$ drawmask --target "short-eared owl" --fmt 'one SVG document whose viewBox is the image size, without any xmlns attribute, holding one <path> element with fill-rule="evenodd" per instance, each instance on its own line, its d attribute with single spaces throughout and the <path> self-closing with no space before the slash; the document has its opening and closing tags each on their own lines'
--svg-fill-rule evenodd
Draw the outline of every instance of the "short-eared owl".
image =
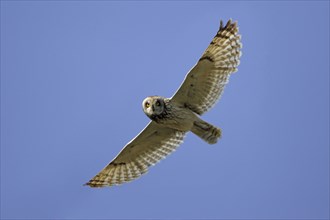
<svg viewBox="0 0 330 220">
<path fill-rule="evenodd" d="M 209 110 L 216 102 L 222 94 L 231 74 L 237 71 L 241 54 L 241 47 L 240 36 L 238 33 L 237 23 L 229 20 L 225 26 L 220 21 L 220 27 L 216 35 L 195 66 L 189 72 L 186 76 L 182 84 L 172 98 L 166 98 L 159 96 L 152 96 L 148 97 L 143 101 L 142 105 L 144 113 L 152 120 L 134 139 L 130 141 L 114 159 L 92 179 L 86 185 L 93 187 L 100 187 L 116 185 L 128 182 L 139 177 L 143 174 L 147 172 L 149 167 L 155 164 L 174 151 L 183 141 L 186 132 L 190 131 L 198 136 L 210 144 L 214 144 L 221 136 L 221 130 L 218 128 L 202 120 L 199 116 Z"/>
</svg>

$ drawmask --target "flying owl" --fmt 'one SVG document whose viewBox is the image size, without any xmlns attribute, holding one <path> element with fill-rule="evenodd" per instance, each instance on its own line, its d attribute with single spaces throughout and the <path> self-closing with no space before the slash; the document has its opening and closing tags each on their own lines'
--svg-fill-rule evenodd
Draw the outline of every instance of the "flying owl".
<svg viewBox="0 0 330 220">
<path fill-rule="evenodd" d="M 186 76 L 181 86 L 171 98 L 166 98 L 159 96 L 151 96 L 146 98 L 142 103 L 142 107 L 144 112 L 151 120 L 147 126 L 133 139 L 129 142 L 113 160 L 91 180 L 85 184 L 91 187 L 100 187 L 117 185 L 134 180 L 147 172 L 149 167 L 155 164 L 174 151 L 182 143 L 186 133 L 190 131 L 205 141 L 210 144 L 215 144 L 221 136 L 221 129 L 201 119 L 200 116 L 214 106 L 217 101 L 223 92 L 225 86 L 228 82 L 230 75 L 237 71 L 241 54 L 241 43 L 237 23 L 229 20 L 224 27 L 222 21 L 220 21 L 220 27 L 217 33 L 195 66 L 189 72 Z"/>
</svg>

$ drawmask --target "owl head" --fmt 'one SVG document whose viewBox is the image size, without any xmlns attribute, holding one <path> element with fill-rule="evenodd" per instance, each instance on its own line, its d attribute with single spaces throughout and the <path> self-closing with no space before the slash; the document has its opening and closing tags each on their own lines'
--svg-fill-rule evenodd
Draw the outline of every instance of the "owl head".
<svg viewBox="0 0 330 220">
<path fill-rule="evenodd" d="M 162 114 L 163 113 L 165 109 L 165 105 L 164 98 L 159 96 L 152 96 L 145 98 L 142 103 L 143 110 L 146 115 L 151 119 Z"/>
</svg>

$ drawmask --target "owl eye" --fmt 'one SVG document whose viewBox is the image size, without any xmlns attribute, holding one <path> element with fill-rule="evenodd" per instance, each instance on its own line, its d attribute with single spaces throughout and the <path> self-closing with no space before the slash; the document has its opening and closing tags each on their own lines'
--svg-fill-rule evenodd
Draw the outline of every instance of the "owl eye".
<svg viewBox="0 0 330 220">
<path fill-rule="evenodd" d="M 155 104 L 157 105 L 155 106 L 160 106 L 160 102 L 158 101 L 157 100 Z"/>
<path fill-rule="evenodd" d="M 145 105 L 146 108 L 149 108 L 150 107 L 150 103 L 148 102 L 146 102 Z"/>
</svg>

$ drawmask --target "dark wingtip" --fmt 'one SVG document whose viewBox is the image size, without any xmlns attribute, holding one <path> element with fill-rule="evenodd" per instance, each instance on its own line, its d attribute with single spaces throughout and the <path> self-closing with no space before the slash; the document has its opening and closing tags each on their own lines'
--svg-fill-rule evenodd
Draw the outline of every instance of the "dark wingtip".
<svg viewBox="0 0 330 220">
<path fill-rule="evenodd" d="M 93 181 L 91 180 L 86 183 L 82 185 L 84 186 L 88 186 L 94 188 L 95 187 L 99 187 L 98 184 L 97 184 Z M 93 184 L 93 182 L 94 182 L 94 183 Z"/>
<path fill-rule="evenodd" d="M 220 20 L 220 29 L 221 31 L 224 27 L 223 26 L 223 22 L 224 21 Z"/>
<path fill-rule="evenodd" d="M 225 26 L 224 25 L 223 21 L 221 19 L 220 22 L 220 26 L 219 31 L 221 31 L 227 29 L 233 29 L 237 27 L 237 21 L 233 22 L 232 18 L 230 18 L 227 22 Z"/>
<path fill-rule="evenodd" d="M 94 184 L 90 182 L 83 184 L 83 186 L 88 186 L 92 188 L 100 188 L 104 186 L 102 185 L 100 185 Z"/>
</svg>

